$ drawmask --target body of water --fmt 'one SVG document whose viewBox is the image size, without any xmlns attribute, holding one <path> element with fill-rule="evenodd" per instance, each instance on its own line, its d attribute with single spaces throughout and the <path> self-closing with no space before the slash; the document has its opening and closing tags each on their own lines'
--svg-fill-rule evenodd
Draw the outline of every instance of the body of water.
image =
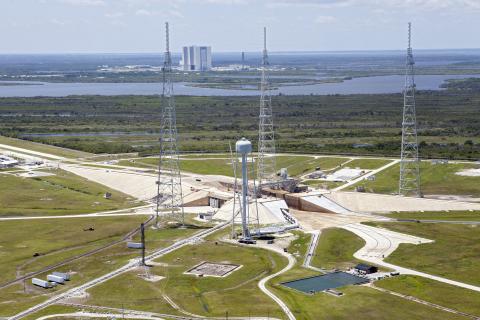
<svg viewBox="0 0 480 320">
<path fill-rule="evenodd" d="M 161 94 L 163 86 L 159 83 L 60 83 L 38 82 L 12 82 L 0 81 L 0 97 L 28 97 L 43 96 L 62 97 L 72 95 L 152 95 Z M 294 85 L 281 87 L 272 91 L 273 95 L 283 94 L 288 95 L 301 95 L 364 94 L 401 93 L 404 85 L 404 75 L 390 75 L 388 76 L 377 76 L 356 78 L 339 83 L 328 83 L 308 85 Z M 174 91 L 176 95 L 203 96 L 252 96 L 259 95 L 259 90 L 243 90 L 208 88 L 194 87 L 184 83 L 174 83 Z M 418 75 L 416 81 L 418 90 L 441 90 L 440 86 L 448 79 L 461 79 L 471 77 L 480 77 L 480 75 Z M 9 83 L 2 87 L 1 83 Z M 17 83 L 19 85 L 11 85 Z"/>
</svg>

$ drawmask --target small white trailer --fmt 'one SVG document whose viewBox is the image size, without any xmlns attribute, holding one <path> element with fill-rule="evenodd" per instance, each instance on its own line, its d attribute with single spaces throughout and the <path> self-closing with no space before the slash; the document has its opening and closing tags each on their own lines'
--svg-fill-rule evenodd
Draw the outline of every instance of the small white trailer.
<svg viewBox="0 0 480 320">
<path fill-rule="evenodd" d="M 52 283 L 46 280 L 44 280 L 36 278 L 32 278 L 32 284 L 43 288 L 51 288 L 57 285 L 55 284 L 57 283 Z"/>
<path fill-rule="evenodd" d="M 142 243 L 140 242 L 128 242 L 127 245 L 128 248 L 135 249 L 142 249 L 143 247 Z"/>
<path fill-rule="evenodd" d="M 69 281 L 70 279 L 70 274 L 68 273 L 58 272 L 54 272 L 51 274 L 59 277 L 62 277 L 65 281 Z"/>
<path fill-rule="evenodd" d="M 60 284 L 64 284 L 64 280 L 65 281 L 63 277 L 58 276 L 51 274 L 50 274 L 47 276 L 47 280 L 53 282 Z"/>
</svg>

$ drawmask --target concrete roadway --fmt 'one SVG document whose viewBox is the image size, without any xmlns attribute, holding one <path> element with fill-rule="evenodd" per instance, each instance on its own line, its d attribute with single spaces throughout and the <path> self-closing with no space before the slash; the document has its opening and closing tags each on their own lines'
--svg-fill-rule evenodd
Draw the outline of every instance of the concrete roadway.
<svg viewBox="0 0 480 320">
<path fill-rule="evenodd" d="M 258 247 L 273 251 L 277 253 L 282 255 L 288 259 L 288 265 L 284 268 L 276 273 L 270 275 L 264 278 L 259 281 L 258 285 L 262 292 L 263 292 L 275 301 L 281 308 L 288 318 L 290 320 L 297 320 L 293 314 L 285 303 L 273 293 L 267 289 L 266 284 L 268 281 L 288 271 L 294 267 L 296 263 L 296 260 L 294 256 L 290 254 L 285 252 L 280 248 L 275 246 L 258 244 Z"/>
</svg>

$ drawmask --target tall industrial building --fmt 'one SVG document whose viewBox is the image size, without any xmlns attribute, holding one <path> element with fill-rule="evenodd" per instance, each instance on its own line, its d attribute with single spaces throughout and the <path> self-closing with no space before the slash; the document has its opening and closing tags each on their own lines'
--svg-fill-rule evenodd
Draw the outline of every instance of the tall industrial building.
<svg viewBox="0 0 480 320">
<path fill-rule="evenodd" d="M 211 46 L 184 46 L 182 52 L 182 58 L 183 70 L 188 71 L 209 71 L 212 67 L 211 50 Z"/>
</svg>

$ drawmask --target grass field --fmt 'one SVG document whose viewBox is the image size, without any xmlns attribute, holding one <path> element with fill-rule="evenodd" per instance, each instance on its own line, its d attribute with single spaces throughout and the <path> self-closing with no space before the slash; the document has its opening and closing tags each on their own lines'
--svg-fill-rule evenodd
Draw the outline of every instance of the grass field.
<svg viewBox="0 0 480 320">
<path fill-rule="evenodd" d="M 32 151 L 50 154 L 57 156 L 68 158 L 78 158 L 92 156 L 92 154 L 85 152 L 76 150 L 57 147 L 51 145 L 34 142 L 2 136 L 0 136 L 0 144 L 8 145 L 13 147 L 24 148 Z"/>
<path fill-rule="evenodd" d="M 479 168 L 479 165 L 469 164 L 450 164 L 434 165 L 429 162 L 422 161 L 420 169 L 421 181 L 421 187 L 423 194 L 428 195 L 446 194 L 457 195 L 463 195 L 480 196 L 480 177 L 470 177 L 457 175 L 456 173 L 464 169 L 475 168 Z M 384 193 L 389 194 L 398 192 L 399 169 L 399 165 L 395 165 L 376 175 L 376 181 L 362 181 L 355 185 L 348 189 L 353 191 L 357 185 L 364 185 L 367 192 Z"/>
<path fill-rule="evenodd" d="M 345 165 L 351 168 L 355 168 L 366 169 L 372 170 L 377 169 L 391 162 L 391 160 L 383 159 L 371 159 L 365 158 L 367 159 L 355 159 Z"/>
<path fill-rule="evenodd" d="M 46 215 L 62 215 L 86 213 L 120 209 L 134 206 L 142 204 L 122 193 L 62 170 L 55 169 L 47 171 L 55 174 L 50 176 L 31 178 L 25 178 L 4 174 L 0 175 L 0 216 L 22 216 L 31 215 L 35 216 Z M 103 197 L 106 191 L 112 194 L 111 200 Z"/>
<path fill-rule="evenodd" d="M 464 318 L 423 305 L 384 293 L 378 291 L 374 289 L 362 286 L 351 286 L 339 289 L 345 295 L 341 297 L 336 297 L 323 293 L 318 293 L 314 295 L 309 295 L 297 292 L 279 285 L 274 285 L 274 291 L 283 301 L 287 303 L 290 309 L 297 319 L 304 319 L 327 320 L 333 319 L 338 320 L 349 320 L 353 319 L 364 320 L 414 320 L 437 319 L 447 320 L 448 319 L 464 319 Z"/>
<path fill-rule="evenodd" d="M 473 212 L 469 211 L 462 211 L 448 212 L 442 211 L 444 212 L 398 212 L 386 215 L 391 218 L 403 219 L 426 220 L 434 220 L 457 221 L 480 221 L 480 212 L 476 211 Z"/>
<path fill-rule="evenodd" d="M 148 283 L 132 274 L 121 275 L 118 281 L 111 281 L 89 290 L 90 296 L 89 303 L 118 307 L 123 304 L 126 308 L 133 308 L 152 311 L 168 311 L 169 308 L 161 297 L 165 294 L 183 309 L 189 312 L 202 315 L 223 317 L 228 310 L 229 316 L 268 315 L 281 318 L 283 315 L 276 304 L 268 297 L 260 291 L 257 284 L 260 279 L 281 268 L 286 264 L 285 259 L 272 252 L 219 242 L 215 243 L 215 238 L 211 237 L 202 243 L 184 247 L 159 259 L 163 266 L 156 266 L 150 271 L 155 274 L 168 277 L 155 283 Z M 190 268 L 203 261 L 218 262 L 228 262 L 242 265 L 242 267 L 225 278 L 199 277 L 183 274 Z"/>
<path fill-rule="evenodd" d="M 419 245 L 403 244 L 386 259 L 387 262 L 455 280 L 475 285 L 480 285 L 480 273 L 478 272 L 480 263 L 480 237 L 479 226 L 473 225 L 407 223 L 368 223 L 400 232 L 435 240 L 433 243 Z"/>
<path fill-rule="evenodd" d="M 139 226 L 141 222 L 145 221 L 147 217 L 137 216 L 135 217 L 109 217 L 87 218 L 55 219 L 27 220 L 5 221 L 0 222 L 1 231 L 0 236 L 0 258 L 2 262 L 0 266 L 0 283 L 14 279 L 16 275 L 16 271 L 21 275 L 61 261 L 68 257 L 81 253 L 111 242 Z M 34 253 L 42 253 L 40 257 L 33 258 Z M 92 226 L 95 231 L 83 231 Z"/>
<path fill-rule="evenodd" d="M 40 302 L 48 298 L 44 293 L 57 293 L 79 285 L 116 269 L 123 265 L 133 258 L 138 258 L 140 253 L 138 250 L 126 249 L 126 243 L 119 244 L 87 257 L 82 258 L 58 268 L 57 271 L 67 272 L 71 271 L 75 272 L 71 280 L 64 286 L 58 286 L 53 289 L 45 290 L 31 285 L 29 280 L 26 283 L 26 293 L 23 289 L 23 285 L 20 284 L 8 287 L 0 290 L 0 307 L 2 302 L 6 302 L 5 308 L 0 308 L 0 316 L 9 316 Z M 186 229 L 162 229 L 158 231 L 147 229 L 147 236 L 150 240 L 147 244 L 148 252 L 155 248 L 162 248 L 172 244 L 175 240 L 192 234 L 199 231 L 197 228 L 188 228 Z M 46 278 L 47 273 L 36 276 L 40 278 Z M 138 226 L 140 221 L 136 221 L 133 227 Z M 158 232 L 154 236 L 151 232 Z M 50 233 L 54 233 L 51 229 Z M 89 243 L 84 246 L 87 247 Z"/>
<path fill-rule="evenodd" d="M 326 269 L 338 269 L 345 270 L 356 265 L 359 261 L 353 257 L 353 254 L 365 245 L 365 241 L 354 234 L 346 230 L 337 228 L 328 229 L 322 230 L 312 263 L 314 266 Z"/>
<path fill-rule="evenodd" d="M 480 293 L 470 290 L 457 287 L 422 277 L 412 276 L 399 276 L 382 280 L 375 283 L 376 286 L 387 289 L 392 291 L 411 296 L 433 303 L 463 312 L 469 313 L 473 315 L 480 316 Z"/>
<path fill-rule="evenodd" d="M 334 157 L 324 157 L 316 158 L 312 156 L 292 156 L 284 155 L 276 157 L 276 167 L 278 171 L 282 168 L 287 168 L 290 176 L 298 176 L 309 172 L 315 170 L 316 167 L 320 167 L 323 170 L 330 170 L 335 168 L 348 160 L 348 158 Z M 212 158 L 203 160 L 204 159 L 185 159 L 180 160 L 180 169 L 192 173 L 203 174 L 233 176 L 233 170 L 230 158 L 228 157 L 224 159 L 216 159 Z M 139 158 L 132 160 L 123 160 L 119 162 L 119 165 L 134 166 L 145 168 L 154 168 L 158 166 L 158 158 L 151 157 L 149 158 Z M 202 158 L 199 154 L 197 158 Z M 254 169 L 256 170 L 256 165 Z"/>
</svg>

